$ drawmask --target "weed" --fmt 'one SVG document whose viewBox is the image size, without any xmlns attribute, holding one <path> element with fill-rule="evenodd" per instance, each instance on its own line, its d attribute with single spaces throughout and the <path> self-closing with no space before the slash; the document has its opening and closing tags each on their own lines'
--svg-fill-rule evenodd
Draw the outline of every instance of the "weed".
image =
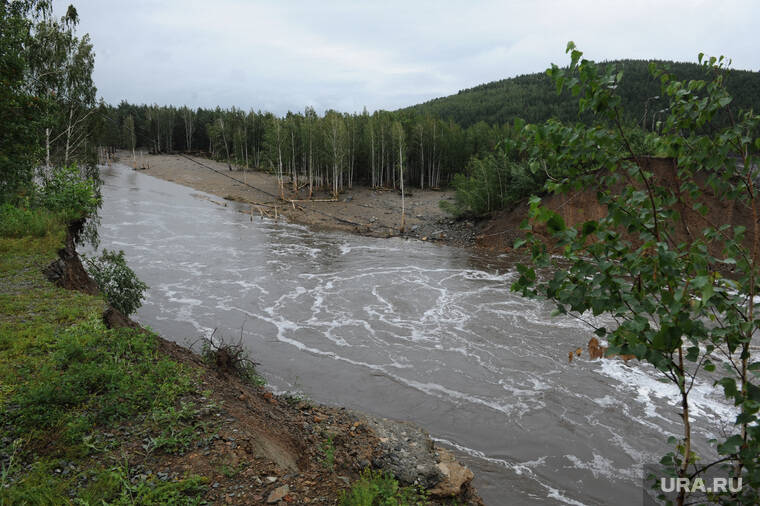
<svg viewBox="0 0 760 506">
<path fill-rule="evenodd" d="M 323 466 L 326 468 L 331 470 L 334 469 L 335 455 L 335 448 L 333 440 L 333 436 L 329 436 L 322 444 L 321 449 L 324 455 Z"/>
<path fill-rule="evenodd" d="M 239 341 L 235 344 L 226 342 L 224 339 L 215 339 L 216 328 L 212 333 L 210 337 L 205 337 L 201 338 L 201 354 L 205 363 L 213 368 L 222 374 L 229 374 L 240 378 L 247 382 L 256 386 L 264 386 L 266 383 L 265 379 L 256 372 L 256 366 L 259 365 L 250 358 L 249 353 L 242 345 L 243 333 L 242 327 Z"/>
<path fill-rule="evenodd" d="M 168 453 L 183 455 L 191 444 L 209 432 L 208 425 L 198 419 L 198 412 L 192 403 L 182 403 L 179 411 L 172 406 L 152 412 L 151 418 L 155 427 L 160 429 L 159 435 L 150 439 L 148 451 L 162 450 Z"/>
<path fill-rule="evenodd" d="M 78 492 L 77 504 L 90 504 L 109 503 L 119 505 L 146 504 L 155 505 L 171 504 L 178 505 L 193 505 L 203 503 L 199 498 L 205 489 L 205 480 L 197 476 L 188 476 L 178 481 L 162 481 L 152 477 L 136 477 L 130 478 L 129 468 L 125 465 L 97 472 L 89 481 L 88 485 Z"/>
<path fill-rule="evenodd" d="M 232 478 L 238 475 L 241 471 L 245 469 L 246 465 L 245 463 L 239 463 L 238 465 L 232 466 L 225 464 L 222 465 L 219 470 L 224 476 L 228 478 Z"/>
<path fill-rule="evenodd" d="M 340 501 L 341 506 L 415 506 L 427 504 L 427 498 L 424 492 L 412 487 L 401 487 L 397 481 L 390 475 L 365 469 L 357 481 L 352 484 L 351 489 L 343 494 Z"/>
<path fill-rule="evenodd" d="M 17 464 L 17 454 L 22 443 L 22 439 L 15 439 L 11 445 L 10 452 L 7 459 L 7 462 L 3 462 L 0 468 L 0 489 L 4 489 L 10 486 L 11 481 L 11 477 Z"/>
<path fill-rule="evenodd" d="M 62 216 L 58 213 L 42 209 L 31 209 L 13 206 L 9 204 L 5 204 L 0 207 L 0 236 L 7 237 L 18 238 L 28 236 L 41 237 L 50 234 L 56 229 L 62 227 L 64 221 Z"/>
</svg>

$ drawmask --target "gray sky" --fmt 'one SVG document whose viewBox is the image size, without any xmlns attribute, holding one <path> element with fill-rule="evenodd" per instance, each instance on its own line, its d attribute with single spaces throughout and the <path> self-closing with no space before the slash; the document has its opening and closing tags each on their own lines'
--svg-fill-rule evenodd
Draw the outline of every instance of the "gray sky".
<svg viewBox="0 0 760 506">
<path fill-rule="evenodd" d="M 91 33 L 96 51 L 95 82 L 100 96 L 114 105 L 124 98 L 130 102 L 269 110 L 278 114 L 312 105 L 320 113 L 329 108 L 347 112 L 400 108 L 493 80 L 544 70 L 552 63 L 563 65 L 569 60 L 564 53 L 567 40 L 573 40 L 588 59 L 649 58 L 695 61 L 698 53 L 731 56 L 734 68 L 760 70 L 760 2 L 752 0 L 515 1 L 381 1 L 131 0 L 55 0 L 57 13 L 73 2 L 81 18 L 80 33 Z"/>
</svg>

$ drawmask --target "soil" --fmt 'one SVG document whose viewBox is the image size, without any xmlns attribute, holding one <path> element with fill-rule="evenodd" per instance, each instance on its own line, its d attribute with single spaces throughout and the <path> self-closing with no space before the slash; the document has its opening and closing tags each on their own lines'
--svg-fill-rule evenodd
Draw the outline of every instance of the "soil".
<svg viewBox="0 0 760 506">
<path fill-rule="evenodd" d="M 396 188 L 374 188 L 358 185 L 346 189 L 335 199 L 326 191 L 317 191 L 309 198 L 307 181 L 298 181 L 299 191 L 294 191 L 294 183 L 286 177 L 284 181 L 284 201 L 281 197 L 277 176 L 258 170 L 247 170 L 203 157 L 181 154 L 142 155 L 134 163 L 131 153 L 118 151 L 116 157 L 123 163 L 147 174 L 215 195 L 227 200 L 252 204 L 248 212 L 286 219 L 318 229 L 341 230 L 368 236 L 381 237 L 401 236 L 459 246 L 473 246 L 478 230 L 478 223 L 471 220 L 456 220 L 438 207 L 441 200 L 453 200 L 453 190 L 440 191 L 411 188 L 405 192 L 405 228 L 401 230 L 401 192 Z"/>
<path fill-rule="evenodd" d="M 683 243 L 690 243 L 708 226 L 717 228 L 722 225 L 741 226 L 748 230 L 752 230 L 753 220 L 750 209 L 739 201 L 727 200 L 716 196 L 707 183 L 705 175 L 697 175 L 695 182 L 702 192 L 700 203 L 704 206 L 704 215 L 694 210 L 695 202 L 682 191 L 675 160 L 670 158 L 642 157 L 639 162 L 644 169 L 653 175 L 654 184 L 665 188 L 676 195 L 680 195 L 681 201 L 674 205 L 681 218 L 679 222 L 666 231 L 672 245 Z M 484 225 L 475 241 L 478 247 L 498 251 L 511 251 L 514 241 L 523 235 L 520 225 L 528 216 L 529 205 L 527 199 L 510 209 L 498 212 Z M 543 197 L 542 204 L 561 216 L 567 226 L 577 226 L 589 220 L 598 220 L 607 214 L 607 209 L 596 200 L 597 188 L 588 188 L 561 194 L 554 194 Z M 722 241 L 714 241 L 708 245 L 709 253 L 715 256 L 722 256 Z M 534 232 L 543 237 L 550 246 L 551 241 L 543 226 L 537 226 Z M 751 234 L 745 234 L 744 247 L 751 248 Z M 634 237 L 622 231 L 623 235 L 634 241 Z"/>
</svg>

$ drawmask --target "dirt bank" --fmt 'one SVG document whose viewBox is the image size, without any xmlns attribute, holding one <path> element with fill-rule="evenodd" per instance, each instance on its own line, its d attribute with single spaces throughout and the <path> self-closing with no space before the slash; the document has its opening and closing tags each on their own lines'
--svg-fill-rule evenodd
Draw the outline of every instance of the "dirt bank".
<svg viewBox="0 0 760 506">
<path fill-rule="evenodd" d="M 138 168 L 141 172 L 215 195 L 228 200 L 251 204 L 248 212 L 281 217 L 293 222 L 329 230 L 341 230 L 374 237 L 405 236 L 422 240 L 440 242 L 456 246 L 471 246 L 477 234 L 477 223 L 465 220 L 455 220 L 441 210 L 438 202 L 453 198 L 453 191 L 441 191 L 409 189 L 405 195 L 405 230 L 401 232 L 401 194 L 398 190 L 373 188 L 357 185 L 344 191 L 336 201 L 328 192 L 315 192 L 309 201 L 308 188 L 299 180 L 299 191 L 294 191 L 292 182 L 285 178 L 285 201 L 281 200 L 278 182 L 275 175 L 256 170 L 246 170 L 233 166 L 231 171 L 227 164 L 200 157 L 181 154 L 145 155 L 134 162 L 130 153 L 119 151 L 117 156 L 121 163 Z"/>
<path fill-rule="evenodd" d="M 685 194 L 680 195 L 680 200 L 675 206 L 681 217 L 681 222 L 667 232 L 674 244 L 689 243 L 707 227 L 715 227 L 726 224 L 733 227 L 742 226 L 751 231 L 753 221 L 750 210 L 739 202 L 718 198 L 706 183 L 704 175 L 698 177 L 696 182 L 702 191 L 701 203 L 705 208 L 704 215 L 694 210 L 694 202 Z M 597 220 L 606 215 L 607 209 L 597 201 L 596 188 L 588 188 L 562 194 L 547 195 L 543 199 L 543 205 L 560 215 L 567 226 L 576 226 L 588 220 Z M 528 204 L 527 199 L 513 208 L 496 213 L 483 228 L 476 239 L 477 246 L 498 251 L 509 251 L 517 238 L 521 236 L 520 223 L 528 217 Z M 678 179 L 675 159 L 667 158 L 643 157 L 640 161 L 643 168 L 653 174 L 653 180 L 655 185 L 664 187 L 674 194 L 679 196 L 682 182 Z M 722 244 L 715 242 L 709 245 L 710 254 L 721 255 Z M 751 233 L 745 237 L 745 246 L 750 247 Z M 541 235 L 541 227 L 535 230 Z"/>
</svg>

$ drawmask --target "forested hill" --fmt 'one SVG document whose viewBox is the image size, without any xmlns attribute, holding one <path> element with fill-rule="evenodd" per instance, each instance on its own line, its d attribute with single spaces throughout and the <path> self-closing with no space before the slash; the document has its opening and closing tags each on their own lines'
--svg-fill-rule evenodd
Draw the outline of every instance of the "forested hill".
<svg viewBox="0 0 760 506">
<path fill-rule="evenodd" d="M 401 110 L 454 121 L 464 128 L 483 120 L 490 124 L 511 123 L 517 116 L 531 123 L 542 122 L 552 117 L 565 121 L 575 121 L 579 119 L 577 101 L 568 91 L 558 96 L 555 87 L 548 76 L 543 73 L 536 73 L 496 81 L 461 91 L 454 95 L 439 98 Z M 652 77 L 649 71 L 649 60 L 616 60 L 604 63 L 614 64 L 625 72 L 619 89 L 623 100 L 623 108 L 630 116 L 625 119 L 641 124 L 645 121 L 649 126 L 656 118 L 657 111 L 667 107 L 666 100 L 653 98 L 661 95 L 660 82 Z M 760 72 L 731 70 L 726 79 L 728 91 L 734 96 L 734 107 L 760 111 Z M 680 80 L 705 79 L 704 70 L 699 64 L 657 61 L 661 65 L 666 65 Z"/>
</svg>

